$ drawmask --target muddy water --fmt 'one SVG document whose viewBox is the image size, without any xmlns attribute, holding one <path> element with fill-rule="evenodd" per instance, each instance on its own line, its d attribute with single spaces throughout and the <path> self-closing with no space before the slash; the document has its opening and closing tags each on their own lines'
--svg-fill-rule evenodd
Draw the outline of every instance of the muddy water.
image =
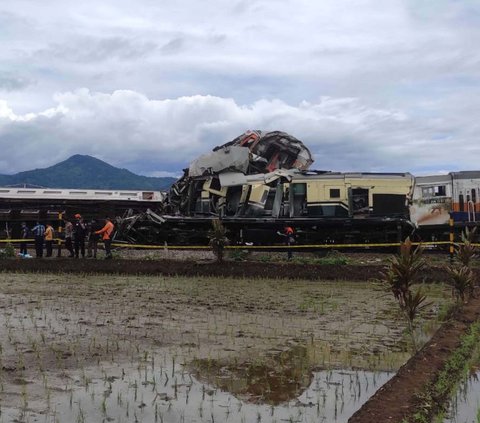
<svg viewBox="0 0 480 423">
<path fill-rule="evenodd" d="M 479 421 L 480 411 L 480 371 L 478 371 L 469 376 L 469 378 L 460 385 L 455 396 L 452 400 L 446 417 L 443 421 L 443 423 L 476 423 Z"/>
<path fill-rule="evenodd" d="M 62 392 L 50 391 L 48 402 L 32 402 L 19 409 L 2 408 L 1 422 L 134 422 L 230 422 L 235 423 L 264 422 L 344 422 L 381 386 L 392 376 L 392 372 L 378 372 L 343 370 L 328 370 L 312 372 L 310 385 L 293 399 L 274 405 L 246 398 L 239 398 L 212 385 L 203 383 L 186 371 L 186 367 L 175 363 L 172 357 L 164 356 L 149 358 L 139 365 L 107 365 L 85 369 L 81 374 L 70 374 Z"/>
<path fill-rule="evenodd" d="M 382 287 L 371 283 L 252 280 L 233 280 L 214 278 L 177 278 L 10 274 L 0 273 L 0 422 L 85 422 L 118 421 L 171 422 L 344 421 L 392 374 L 370 372 L 366 370 L 394 371 L 409 357 L 408 338 L 404 336 L 405 324 L 398 312 L 398 306 Z M 431 285 L 429 295 L 434 304 L 419 322 L 419 329 L 427 339 L 437 326 L 436 315 L 441 305 L 447 303 L 450 294 L 440 285 Z M 358 372 L 331 370 L 352 368 L 365 369 Z"/>
</svg>

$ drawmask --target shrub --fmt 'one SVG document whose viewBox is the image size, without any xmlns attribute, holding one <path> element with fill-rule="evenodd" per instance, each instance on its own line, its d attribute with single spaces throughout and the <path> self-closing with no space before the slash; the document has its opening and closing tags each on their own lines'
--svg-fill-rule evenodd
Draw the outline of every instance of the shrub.
<svg viewBox="0 0 480 423">
<path fill-rule="evenodd" d="M 249 255 L 250 254 L 250 250 L 235 249 L 231 251 L 230 251 L 229 255 L 232 260 L 237 261 L 245 261 Z"/>
<path fill-rule="evenodd" d="M 16 256 L 15 249 L 13 245 L 9 242 L 8 242 L 3 249 L 0 249 L 0 258 L 11 258 Z"/>
<path fill-rule="evenodd" d="M 212 222 L 212 227 L 214 228 L 210 231 L 208 236 L 210 240 L 209 243 L 216 257 L 218 262 L 223 262 L 224 250 L 225 246 L 229 244 L 229 240 L 226 236 L 226 230 L 222 223 L 219 219 L 214 219 Z"/>
</svg>

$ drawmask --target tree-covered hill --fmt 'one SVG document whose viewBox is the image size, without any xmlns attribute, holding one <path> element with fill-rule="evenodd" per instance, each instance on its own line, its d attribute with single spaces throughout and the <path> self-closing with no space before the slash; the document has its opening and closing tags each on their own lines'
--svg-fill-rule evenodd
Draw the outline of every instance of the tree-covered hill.
<svg viewBox="0 0 480 423">
<path fill-rule="evenodd" d="M 137 175 L 125 169 L 117 168 L 103 161 L 88 155 L 75 155 L 66 160 L 47 168 L 20 172 L 13 175 L 0 175 L 0 186 L 29 185 L 54 188 L 110 189 L 159 190 L 167 190 L 176 179 L 169 177 L 149 177 Z"/>
</svg>

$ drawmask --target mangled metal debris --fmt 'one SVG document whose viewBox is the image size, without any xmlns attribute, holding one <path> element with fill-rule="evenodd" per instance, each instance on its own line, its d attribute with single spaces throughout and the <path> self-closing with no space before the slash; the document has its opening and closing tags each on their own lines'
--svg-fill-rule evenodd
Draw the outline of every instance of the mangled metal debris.
<svg viewBox="0 0 480 423">
<path fill-rule="evenodd" d="M 213 152 L 233 146 L 248 148 L 251 154 L 251 158 L 247 174 L 272 172 L 276 169 L 293 169 L 306 170 L 313 162 L 311 154 L 307 147 L 299 140 L 292 136 L 284 132 L 276 131 L 271 132 L 255 131 L 248 131 L 230 142 L 215 148 Z"/>
<path fill-rule="evenodd" d="M 177 232 L 179 222 L 183 219 L 194 219 L 198 216 L 209 217 L 248 216 L 256 215 L 265 204 L 271 186 L 275 191 L 275 203 L 272 214 L 277 216 L 280 211 L 279 203 L 282 197 L 283 188 L 276 188 L 282 183 L 291 181 L 295 172 L 307 170 L 313 161 L 310 151 L 301 141 L 286 133 L 278 131 L 268 132 L 255 130 L 247 132 L 201 156 L 192 162 L 188 168 L 184 170 L 184 174 L 171 188 L 155 216 L 151 211 L 139 215 L 125 216 L 120 226 L 119 233 L 121 238 L 129 242 L 144 240 L 160 239 L 165 240 L 170 237 L 170 232 Z M 208 230 L 209 220 L 194 226 L 193 233 L 204 223 Z M 246 192 L 243 186 L 257 186 L 252 192 Z"/>
<path fill-rule="evenodd" d="M 225 144 L 214 148 L 212 152 L 201 156 L 190 164 L 189 168 L 184 170 L 184 175 L 172 186 L 165 205 L 165 213 L 191 215 L 200 212 L 206 212 L 206 204 L 199 208 L 194 200 L 199 189 L 213 195 L 213 201 L 209 201 L 208 207 L 213 214 L 222 215 L 222 206 L 228 206 L 220 199 L 228 197 L 226 187 L 242 184 L 244 180 L 243 176 L 268 174 L 273 178 L 270 182 L 267 177 L 263 183 L 269 183 L 283 175 L 275 172 L 280 169 L 285 170 L 293 169 L 306 170 L 313 162 L 311 154 L 307 147 L 299 140 L 285 132 L 275 131 L 271 132 L 255 131 L 249 131 Z"/>
<path fill-rule="evenodd" d="M 128 230 L 123 238 L 181 245 L 208 245 L 208 236 L 213 219 L 221 219 L 226 228 L 231 244 L 253 243 L 258 244 L 282 243 L 282 238 L 276 238 L 278 230 L 288 225 L 296 228 L 299 243 L 306 245 L 314 242 L 329 243 L 363 241 L 366 233 L 369 239 L 392 240 L 397 241 L 402 238 L 402 231 L 411 232 L 412 227 L 408 219 L 407 201 L 410 197 L 414 178 L 408 173 L 383 173 L 374 174 L 310 171 L 309 167 L 313 161 L 310 151 L 301 141 L 283 132 L 249 131 L 193 161 L 182 177 L 174 184 L 157 212 L 159 219 L 148 215 L 138 218 L 134 224 L 125 226 Z"/>
<path fill-rule="evenodd" d="M 212 174 L 232 170 L 246 173 L 249 166 L 250 153 L 248 148 L 235 146 L 228 147 L 225 147 L 208 154 L 202 155 L 191 163 L 188 172 L 188 177 L 195 177 L 207 174 Z"/>
</svg>

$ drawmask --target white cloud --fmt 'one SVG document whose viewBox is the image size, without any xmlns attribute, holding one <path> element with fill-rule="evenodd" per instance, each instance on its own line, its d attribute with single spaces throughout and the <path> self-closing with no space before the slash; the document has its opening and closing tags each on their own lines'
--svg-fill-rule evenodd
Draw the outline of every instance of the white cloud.
<svg viewBox="0 0 480 423">
<path fill-rule="evenodd" d="M 477 168 L 475 161 L 480 79 L 480 3 L 473 1 L 392 0 L 385 2 L 374 0 L 238 0 L 184 1 L 122 0 L 44 1 L 20 0 L 0 4 L 0 148 L 18 161 L 0 159 L 0 173 L 51 164 L 73 153 L 89 153 L 141 172 L 175 172 L 196 155 L 251 128 L 284 130 L 304 140 L 318 156 L 316 166 L 323 168 L 366 170 Z"/>
<path fill-rule="evenodd" d="M 111 93 L 93 93 L 85 89 L 55 95 L 56 106 L 36 114 L 18 115 L 4 102 L 0 102 L 0 149 L 11 159 L 0 164 L 0 173 L 8 173 L 51 165 L 76 153 L 93 155 L 115 165 L 128 168 L 140 173 L 155 175 L 178 174 L 192 159 L 218 145 L 227 142 L 248 129 L 279 130 L 288 132 L 305 142 L 316 158 L 315 167 L 329 170 L 382 171 L 436 171 L 440 169 L 475 168 L 478 150 L 475 131 L 464 125 L 468 116 L 451 123 L 435 117 L 428 119 L 418 119 L 401 110 L 380 109 L 364 104 L 357 98 L 322 98 L 316 103 L 303 102 L 297 105 L 290 105 L 280 100 L 260 100 L 247 105 L 239 105 L 232 99 L 209 96 L 195 96 L 161 100 L 153 100 L 140 93 L 124 90 Z"/>
</svg>

